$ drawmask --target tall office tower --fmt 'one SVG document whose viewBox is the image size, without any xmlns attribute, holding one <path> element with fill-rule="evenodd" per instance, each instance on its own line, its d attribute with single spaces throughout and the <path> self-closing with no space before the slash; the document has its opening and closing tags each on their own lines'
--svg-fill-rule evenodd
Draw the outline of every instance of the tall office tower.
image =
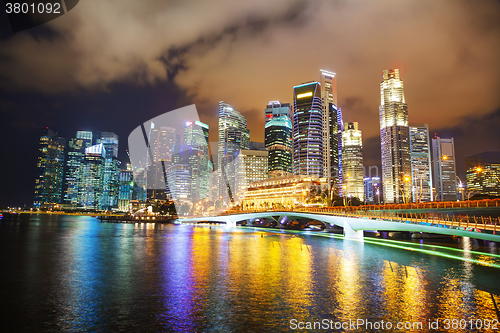
<svg viewBox="0 0 500 333">
<path fill-rule="evenodd" d="M 410 138 L 411 166 L 413 202 L 433 201 L 432 184 L 431 159 L 430 153 L 429 132 L 427 124 L 410 124 L 409 127 Z"/>
<path fill-rule="evenodd" d="M 323 173 L 326 178 L 330 189 L 336 184 L 338 184 L 338 170 L 339 166 L 338 145 L 338 137 L 337 114 L 338 110 L 336 74 L 325 70 L 320 70 L 320 77 L 321 93 L 323 112 Z"/>
<path fill-rule="evenodd" d="M 114 208 L 118 208 L 119 184 L 120 164 L 121 163 L 118 159 L 118 151 L 119 139 L 118 135 L 112 132 L 107 132 L 103 131 L 98 134 L 97 144 L 102 144 L 105 153 L 104 154 L 105 159 L 102 171 L 102 189 L 101 196 L 99 200 L 98 209 L 103 210 L 110 210 Z"/>
<path fill-rule="evenodd" d="M 323 177 L 323 113 L 321 95 L 321 88 L 319 82 L 309 82 L 294 87 L 293 137 L 293 172 L 297 175 L 307 175 Z"/>
<path fill-rule="evenodd" d="M 191 198 L 193 202 L 207 198 L 209 189 L 209 151 L 208 146 L 209 126 L 199 121 L 192 122 L 190 121 L 185 123 L 184 134 L 184 146 L 188 151 L 188 159 L 187 163 L 191 166 L 191 175 L 192 179 L 191 184 Z"/>
<path fill-rule="evenodd" d="M 170 166 L 166 171 L 167 177 L 171 193 L 171 198 L 177 202 L 182 201 L 192 201 L 191 194 L 192 193 L 191 186 L 191 167 L 187 164 L 179 164 L 181 163 Z"/>
<path fill-rule="evenodd" d="M 74 206 L 78 205 L 78 189 L 80 169 L 85 157 L 85 148 L 92 146 L 92 132 L 84 131 L 78 131 L 76 137 L 69 140 L 67 152 L 66 165 L 64 180 L 64 188 L 63 192 L 64 196 L 63 200 L 65 204 L 70 204 Z"/>
<path fill-rule="evenodd" d="M 491 151 L 481 153 L 466 157 L 465 160 L 466 169 L 467 189 L 470 195 L 479 194 L 485 194 L 495 196 L 500 196 L 500 152 Z M 465 195 L 462 190 L 462 199 L 464 199 Z"/>
<path fill-rule="evenodd" d="M 291 175 L 293 171 L 292 164 L 293 153 L 292 152 L 292 115 L 290 104 L 283 104 L 278 101 L 271 101 L 266 108 L 265 131 L 265 148 L 268 152 L 268 169 L 270 177 L 276 177 L 288 175 Z"/>
<path fill-rule="evenodd" d="M 338 185 L 339 186 L 334 189 L 335 190 L 342 196 L 342 187 L 343 181 L 342 168 L 343 170 L 342 161 L 342 136 L 344 129 L 344 124 L 343 120 L 342 111 L 340 107 L 339 107 L 337 111 L 337 126 L 338 134 L 337 132 L 338 150 Z"/>
<path fill-rule="evenodd" d="M 263 180 L 268 178 L 268 151 L 262 150 L 246 150 L 242 149 L 236 163 L 236 187 L 235 200 L 238 201 L 242 200 L 250 183 L 257 181 Z"/>
<path fill-rule="evenodd" d="M 131 209 L 130 202 L 132 199 L 134 187 L 133 174 L 132 164 L 127 164 L 126 169 L 120 170 L 119 179 L 119 185 L 118 206 L 118 210 L 125 212 L 127 212 Z"/>
<path fill-rule="evenodd" d="M 455 161 L 454 139 L 445 139 L 435 136 L 432 140 L 433 174 L 433 181 L 436 191 L 435 197 L 437 201 L 453 201 L 457 200 L 457 187 Z"/>
<path fill-rule="evenodd" d="M 267 106 L 265 110 L 265 124 L 266 124 L 271 120 L 276 117 L 280 117 L 285 116 L 292 122 L 293 116 L 292 106 L 288 103 L 283 103 L 279 101 L 270 101 Z"/>
<path fill-rule="evenodd" d="M 106 159 L 106 150 L 103 144 L 101 143 L 89 147 L 85 149 L 85 157 L 80 169 L 78 192 L 78 206 L 88 209 L 100 209 L 102 202 L 104 170 Z"/>
<path fill-rule="evenodd" d="M 101 199 L 99 203 L 99 210 L 111 210 L 118 207 L 119 187 L 120 166 L 121 162 L 117 158 L 110 154 L 114 153 L 106 153 L 106 156 L 103 171 L 103 183 Z M 104 148 L 106 151 L 108 150 Z"/>
<path fill-rule="evenodd" d="M 173 149 L 177 142 L 178 144 L 178 136 L 175 128 L 163 126 L 156 126 L 152 122 L 149 132 L 149 142 L 147 164 L 148 162 L 146 178 L 147 176 L 146 186 L 148 199 L 155 199 L 166 200 L 168 193 L 166 179 L 166 169 L 172 165 Z"/>
<path fill-rule="evenodd" d="M 39 143 L 39 151 L 37 165 L 37 176 L 35 181 L 34 200 L 34 207 L 39 208 L 45 204 L 54 204 L 61 203 L 62 197 L 64 165 L 65 157 L 66 140 L 62 137 L 58 137 L 57 133 L 47 127 L 42 130 Z"/>
<path fill-rule="evenodd" d="M 410 146 L 407 105 L 405 102 L 403 82 L 400 78 L 399 69 L 383 70 L 383 80 L 380 85 L 381 99 L 381 104 L 379 108 L 381 143 L 382 173 L 382 178 L 384 190 L 384 201 L 387 203 L 408 202 L 411 195 L 411 171 Z"/>
<path fill-rule="evenodd" d="M 362 134 L 358 127 L 358 122 L 350 122 L 345 124 L 345 131 L 343 132 L 342 139 L 343 173 L 344 177 L 343 190 L 343 196 L 347 195 L 349 197 L 356 197 L 362 201 L 364 198 L 364 171 L 363 164 L 362 141 Z"/>
<path fill-rule="evenodd" d="M 119 139 L 118 135 L 112 132 L 101 132 L 100 135 L 100 139 L 98 143 L 102 143 L 104 146 L 108 155 L 105 157 L 108 158 L 114 157 L 117 158 L 118 156 L 118 149 Z"/>
<path fill-rule="evenodd" d="M 220 100 L 219 105 L 218 143 L 218 186 L 219 196 L 227 193 L 227 197 L 223 196 L 226 203 L 234 201 L 233 193 L 235 189 L 235 166 L 233 162 L 237 157 L 241 149 L 249 149 L 250 133 L 247 127 L 247 120 L 235 109 L 230 105 Z"/>
</svg>

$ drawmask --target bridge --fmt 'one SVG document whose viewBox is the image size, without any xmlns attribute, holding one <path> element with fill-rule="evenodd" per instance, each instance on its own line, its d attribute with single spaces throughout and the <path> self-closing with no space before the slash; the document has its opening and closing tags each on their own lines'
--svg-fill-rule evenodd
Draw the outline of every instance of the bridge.
<svg viewBox="0 0 500 333">
<path fill-rule="evenodd" d="M 324 224 L 327 229 L 336 226 L 343 228 L 345 238 L 356 239 L 363 239 L 363 231 L 368 230 L 417 232 L 459 236 L 467 237 L 486 240 L 500 242 L 500 235 L 496 233 L 500 228 L 498 222 L 481 218 L 481 222 L 474 218 L 473 222 L 460 220 L 438 219 L 427 216 L 404 216 L 368 215 L 362 216 L 354 214 L 347 214 L 342 215 L 336 214 L 319 213 L 303 211 L 269 211 L 265 212 L 237 213 L 223 215 L 195 217 L 178 219 L 178 223 L 198 223 L 207 222 L 222 223 L 228 226 L 236 226 L 238 222 L 255 220 L 256 219 L 271 219 L 277 222 L 278 227 L 287 221 L 295 219 L 307 219 L 320 222 Z"/>
</svg>

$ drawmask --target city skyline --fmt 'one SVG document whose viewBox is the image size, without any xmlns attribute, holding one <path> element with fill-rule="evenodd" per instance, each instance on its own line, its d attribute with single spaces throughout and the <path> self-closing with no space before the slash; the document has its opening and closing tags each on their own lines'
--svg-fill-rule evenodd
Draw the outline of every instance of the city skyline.
<svg viewBox="0 0 500 333">
<path fill-rule="evenodd" d="M 225 179 L 229 198 L 224 199 L 224 204 L 241 202 L 247 187 L 253 181 L 289 175 L 286 171 L 287 159 L 268 157 L 268 151 L 274 151 L 277 142 L 282 150 L 286 141 L 293 141 L 292 153 L 295 158 L 294 174 L 321 177 L 325 177 L 327 184 L 331 184 L 326 170 L 328 154 L 315 149 L 330 145 L 330 136 L 342 137 L 330 155 L 334 156 L 337 152 L 345 158 L 343 170 L 335 170 L 332 165 L 332 181 L 337 183 L 338 174 L 344 174 L 345 178 L 338 191 L 329 187 L 328 191 L 350 197 L 367 198 L 366 185 L 363 191 L 363 161 L 361 133 L 356 122 L 349 122 L 337 132 L 337 111 L 332 92 L 336 91 L 335 73 L 320 70 L 322 83 L 313 81 L 293 87 L 294 95 L 294 106 L 276 101 L 270 101 L 265 109 L 265 128 L 277 121 L 276 133 L 281 132 L 286 135 L 277 141 L 276 134 L 266 136 L 264 143 L 251 141 L 246 118 L 230 105 L 219 101 L 219 116 L 217 164 L 225 167 L 217 170 L 220 196 L 224 191 L 221 179 Z M 126 171 L 130 166 L 120 171 L 120 163 L 118 159 L 118 135 L 111 132 L 101 132 L 77 131 L 76 138 L 69 139 L 68 143 L 48 128 L 42 130 L 39 159 L 45 164 L 38 163 L 39 175 L 36 180 L 34 207 L 49 203 L 59 203 L 87 209 L 118 209 L 121 171 Z M 391 189 L 389 177 L 382 171 L 384 202 L 416 202 L 438 200 L 456 200 L 458 187 L 455 164 L 454 139 L 433 138 L 433 168 L 431 168 L 428 124 L 409 124 L 402 81 L 398 69 L 383 70 L 380 113 L 382 151 L 408 152 L 407 169 L 412 170 L 406 173 L 392 166 L 400 192 L 397 198 Z M 167 199 L 170 192 L 174 198 L 180 198 L 194 202 L 209 197 L 209 159 L 208 152 L 209 126 L 199 121 L 187 121 L 184 126 L 183 135 L 177 134 L 175 128 L 151 125 L 150 133 L 153 150 L 147 178 L 157 179 L 169 175 L 169 184 L 182 184 L 190 179 L 189 188 L 166 189 L 167 197 L 149 194 L 149 184 L 147 199 Z M 61 179 L 55 178 L 60 196 L 59 200 L 43 200 L 44 172 L 61 174 Z M 50 147 L 58 141 L 65 142 L 62 146 L 63 171 L 54 171 L 52 165 L 45 162 L 51 158 Z M 245 157 L 258 156 L 246 149 L 266 150 L 264 170 L 260 166 L 260 162 L 246 162 Z M 384 148 L 387 134 L 385 128 L 398 127 L 390 132 L 400 133 L 389 141 L 396 145 L 407 145 L 407 148 Z M 453 173 L 451 177 L 440 168 L 451 163 Z M 167 129 L 172 133 L 169 143 L 165 142 Z M 283 121 L 290 121 L 290 115 L 294 121 L 293 129 Z M 182 180 L 178 179 L 179 172 L 188 173 Z M 276 160 L 274 168 L 268 169 L 272 159 Z M 336 125 L 330 126 L 330 120 L 324 116 L 331 117 Z M 44 153 L 48 141 L 49 153 Z M 443 186 L 443 176 L 449 184 Z M 335 129 L 331 134 L 325 127 Z M 343 160 L 335 156 L 337 164 Z M 402 137 L 401 125 L 406 131 Z M 156 170 L 150 175 L 151 167 Z M 326 100 L 329 107 L 323 107 Z M 290 129 L 294 132 L 292 140 Z M 301 113 L 306 117 L 301 120 Z M 433 181 L 431 193 L 431 176 Z"/>
</svg>

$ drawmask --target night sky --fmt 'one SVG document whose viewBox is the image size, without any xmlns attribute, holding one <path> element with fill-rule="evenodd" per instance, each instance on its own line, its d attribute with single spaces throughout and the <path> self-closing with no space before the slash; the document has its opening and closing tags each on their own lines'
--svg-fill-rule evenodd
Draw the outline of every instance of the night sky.
<svg viewBox="0 0 500 333">
<path fill-rule="evenodd" d="M 252 141 L 264 141 L 264 108 L 271 99 L 292 102 L 292 86 L 319 78 L 319 68 L 337 72 L 338 100 L 346 121 L 358 121 L 363 134 L 365 166 L 380 165 L 380 149 L 378 110 L 383 69 L 400 68 L 411 122 L 429 123 L 431 136 L 455 137 L 458 175 L 464 180 L 464 157 L 489 150 L 500 150 L 500 0 L 467 1 L 463 0 L 389 0 L 385 1 L 329 0 L 294 1 L 290 0 L 216 1 L 173 0 L 169 1 L 85 0 L 65 15 L 42 26 L 10 35 L 5 30 L 5 18 L 1 15 L 2 36 L 0 43 L 0 109 L 1 115 L 0 206 L 32 206 L 40 128 L 48 126 L 66 138 L 74 137 L 77 130 L 113 131 L 120 136 L 120 159 L 126 162 L 127 137 L 133 129 L 149 119 L 182 106 L 196 104 L 201 120 L 211 126 L 210 141 L 216 141 L 218 101 L 222 100 L 231 104 L 248 119 Z"/>
</svg>

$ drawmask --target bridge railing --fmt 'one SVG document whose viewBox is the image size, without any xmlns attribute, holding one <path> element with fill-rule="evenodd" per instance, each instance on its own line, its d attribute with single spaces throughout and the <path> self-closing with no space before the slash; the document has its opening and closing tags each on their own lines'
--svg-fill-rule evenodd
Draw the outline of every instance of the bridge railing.
<svg viewBox="0 0 500 333">
<path fill-rule="evenodd" d="M 292 213 L 297 212 L 330 215 L 344 217 L 352 217 L 374 219 L 395 222 L 406 223 L 440 225 L 462 228 L 473 231 L 488 230 L 496 233 L 497 229 L 500 231 L 500 217 L 459 215 L 430 213 L 413 213 L 382 210 L 333 210 L 328 207 L 320 207 L 316 208 L 306 207 L 291 209 L 273 209 L 251 210 L 229 210 L 220 215 L 251 214 L 256 213 L 288 212 Z"/>
</svg>

